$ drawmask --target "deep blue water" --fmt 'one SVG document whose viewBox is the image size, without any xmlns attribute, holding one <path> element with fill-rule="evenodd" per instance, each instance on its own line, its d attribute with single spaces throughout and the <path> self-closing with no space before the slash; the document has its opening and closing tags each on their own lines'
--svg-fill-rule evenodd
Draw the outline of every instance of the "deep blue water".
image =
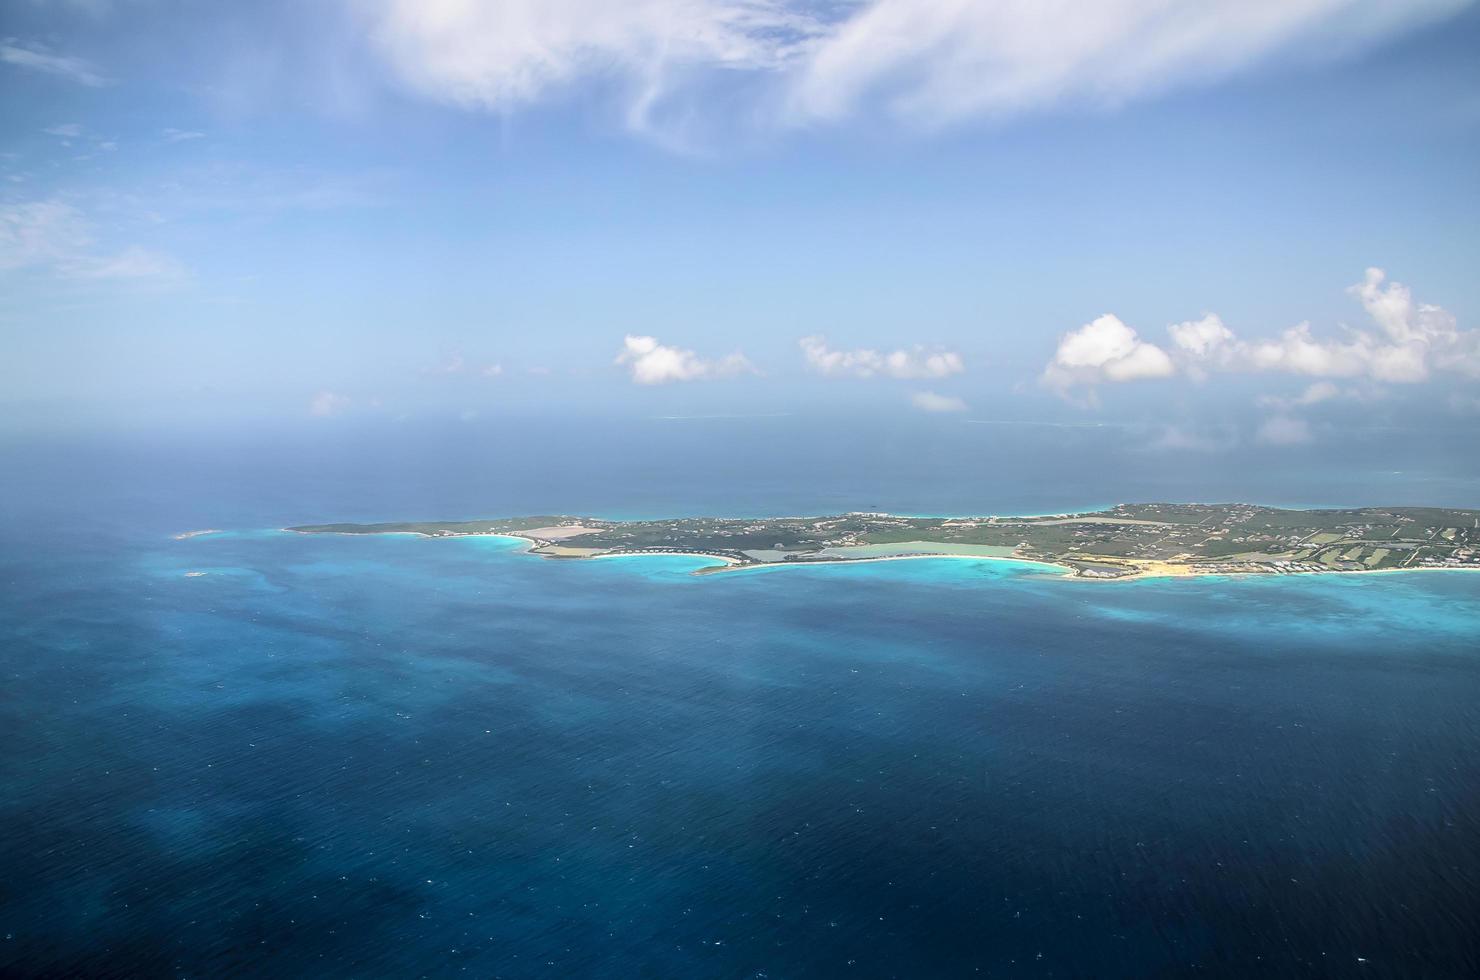
<svg viewBox="0 0 1480 980">
<path fill-rule="evenodd" d="M 688 430 L 600 466 L 512 451 L 517 439 L 460 445 L 460 457 L 349 440 L 316 447 L 92 445 L 8 451 L 0 557 L 0 934 L 0 972 L 10 975 L 533 976 L 1474 976 L 1480 969 L 1480 576 L 1457 573 L 1133 583 L 1061 582 L 1032 567 L 942 559 L 692 577 L 693 559 L 534 560 L 505 540 L 303 537 L 272 530 L 292 521 L 513 513 L 527 511 L 774 513 L 882 504 L 912 510 L 1048 510 L 1138 496 L 1136 482 L 1206 481 L 1173 498 L 1220 497 L 1218 478 L 1098 460 L 1098 484 L 1069 479 L 1084 452 L 1022 454 L 1028 477 L 965 461 L 976 490 L 920 478 L 948 462 L 899 449 L 861 482 L 847 463 L 809 473 L 756 451 L 710 451 Z M 1471 507 L 1469 474 L 1435 465 L 1429 475 L 1376 488 Z M 1293 502 L 1353 485 L 1316 457 L 1265 491 Z M 173 532 L 223 526 L 224 534 L 176 542 Z"/>
</svg>

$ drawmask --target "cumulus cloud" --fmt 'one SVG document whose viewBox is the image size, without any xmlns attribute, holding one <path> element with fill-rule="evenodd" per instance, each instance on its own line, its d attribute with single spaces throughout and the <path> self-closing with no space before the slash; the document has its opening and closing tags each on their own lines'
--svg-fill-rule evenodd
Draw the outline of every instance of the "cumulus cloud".
<svg viewBox="0 0 1480 980">
<path fill-rule="evenodd" d="M 911 401 L 914 406 L 923 411 L 935 413 L 943 413 L 962 412 L 968 409 L 966 403 L 959 397 L 942 395 L 931 391 L 920 391 L 912 394 Z"/>
<path fill-rule="evenodd" d="M 653 336 L 627 335 L 624 339 L 624 346 L 615 363 L 627 366 L 633 382 L 645 385 L 657 385 L 678 381 L 705 380 L 730 376 L 755 369 L 744 355 L 738 352 L 719 359 L 706 359 L 689 350 L 663 345 Z"/>
<path fill-rule="evenodd" d="M 1105 314 L 1064 336 L 1042 377 L 1045 384 L 1060 391 L 1079 385 L 1092 385 L 1101 381 L 1119 382 L 1151 378 L 1167 377 L 1175 373 L 1175 366 L 1165 350 L 1141 339 L 1136 331 L 1111 314 Z"/>
<path fill-rule="evenodd" d="M 1179 86 L 1206 84 L 1287 55 L 1293 59 L 1341 56 L 1455 13 L 1469 0 L 1077 0 L 938 2 L 915 0 L 622 0 L 363 0 L 377 45 L 407 84 L 433 97 L 469 107 L 507 111 L 557 96 L 582 83 L 618 93 L 630 124 L 643 129 L 661 103 L 722 77 L 732 87 L 750 85 L 752 103 L 741 115 L 772 125 L 803 125 L 877 113 L 924 126 L 1020 113 L 1064 103 L 1112 105 Z"/>
<path fill-rule="evenodd" d="M 490 363 L 481 368 L 480 373 L 484 378 L 496 378 L 502 376 L 504 372 L 503 364 L 495 362 L 496 363 Z"/>
<path fill-rule="evenodd" d="M 331 417 L 341 414 L 351 406 L 352 400 L 347 396 L 326 390 L 316 394 L 310 402 L 309 409 L 309 414 L 315 417 Z"/>
<path fill-rule="evenodd" d="M 1480 378 L 1480 330 L 1459 330 L 1455 316 L 1438 305 L 1414 302 L 1409 288 L 1398 282 L 1387 282 L 1383 269 L 1373 267 L 1366 270 L 1364 281 L 1349 288 L 1392 343 L 1392 352 L 1384 357 L 1386 369 L 1411 374 L 1415 369 L 1411 366 L 1415 359 L 1422 365 L 1431 354 L 1434 368 L 1459 372 L 1473 378 Z"/>
<path fill-rule="evenodd" d="M 1205 378 L 1206 374 L 1203 364 L 1220 358 L 1234 339 L 1234 335 L 1216 314 L 1206 314 L 1201 319 L 1170 325 L 1168 329 L 1175 349 L 1183 355 L 1188 374 L 1198 380 Z"/>
<path fill-rule="evenodd" d="M 800 339 L 799 343 L 809 367 L 824 375 L 866 378 L 881 376 L 904 379 L 940 378 L 963 372 L 965 368 L 961 355 L 955 352 L 929 349 L 919 346 L 883 352 L 871 349 L 838 350 L 828 347 L 825 336 L 815 335 Z"/>
<path fill-rule="evenodd" d="M 21 68 L 64 78 L 89 87 L 100 87 L 110 83 L 90 62 L 81 58 L 55 54 L 45 47 L 37 44 L 25 44 L 13 37 L 0 41 L 0 62 Z"/>
<path fill-rule="evenodd" d="M 1382 269 L 1368 268 L 1362 282 L 1351 288 L 1378 329 L 1346 328 L 1336 337 L 1317 337 L 1308 322 L 1302 322 L 1270 338 L 1245 341 L 1213 314 L 1167 327 L 1172 342 L 1166 350 L 1140 338 L 1135 331 L 1110 314 L 1064 336 L 1044 375 L 1044 381 L 1057 390 L 1180 373 L 1199 381 L 1214 372 L 1283 373 L 1318 378 L 1363 378 L 1382 383 L 1417 383 L 1438 370 L 1480 379 L 1480 330 L 1460 329 L 1454 316 L 1439 306 L 1414 302 L 1408 286 L 1388 281 Z M 1306 394 L 1325 392 L 1326 388 L 1311 388 Z"/>
<path fill-rule="evenodd" d="M 1362 282 L 1348 290 L 1357 297 L 1379 330 L 1348 329 L 1340 338 L 1316 338 L 1308 322 L 1295 325 L 1273 339 L 1243 343 L 1231 337 L 1213 353 L 1216 366 L 1236 370 L 1284 372 L 1317 377 L 1364 377 L 1387 383 L 1411 383 L 1426 380 L 1433 370 L 1450 371 L 1480 379 L 1480 332 L 1460 330 L 1454 316 L 1439 306 L 1414 303 L 1409 288 L 1400 283 L 1388 282 L 1382 269 L 1368 268 Z"/>
</svg>

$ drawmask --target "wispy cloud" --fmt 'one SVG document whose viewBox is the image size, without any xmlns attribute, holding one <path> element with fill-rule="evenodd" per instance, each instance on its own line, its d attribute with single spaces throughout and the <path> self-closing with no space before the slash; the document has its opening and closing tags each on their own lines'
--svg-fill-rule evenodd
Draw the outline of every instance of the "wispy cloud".
<svg viewBox="0 0 1480 980">
<path fill-rule="evenodd" d="M 146 280 L 163 281 L 183 278 L 186 274 L 184 266 L 177 260 L 170 256 L 136 246 L 130 246 L 115 254 L 88 257 L 77 261 L 68 270 L 71 275 L 79 278 L 125 280 Z"/>
<path fill-rule="evenodd" d="M 1304 420 L 1285 415 L 1277 415 L 1271 417 L 1262 423 L 1255 436 L 1257 442 L 1267 445 L 1278 446 L 1304 445 L 1311 442 L 1313 437 L 1309 424 Z"/>
<path fill-rule="evenodd" d="M 168 143 L 176 143 L 190 141 L 204 138 L 206 133 L 195 130 L 183 130 L 175 128 L 167 128 L 161 131 L 161 138 Z"/>
<path fill-rule="evenodd" d="M 701 99 L 683 99 L 717 80 L 748 90 L 751 105 L 739 114 L 764 126 L 810 125 L 866 114 L 885 115 L 916 127 L 1024 113 L 1066 103 L 1113 105 L 1180 86 L 1200 85 L 1257 68 L 1282 55 L 1309 60 L 1312 50 L 1327 58 L 1344 55 L 1455 13 L 1469 0 L 1147 0 L 922 2 L 918 0 L 852 0 L 819 4 L 810 0 L 610 0 L 384 0 L 366 5 L 376 43 L 402 80 L 425 95 L 467 107 L 507 112 L 568 94 L 581 86 L 611 91 L 631 128 L 652 131 L 666 103 L 682 102 L 686 121 L 703 109 Z"/>
<path fill-rule="evenodd" d="M 89 87 L 99 87 L 109 84 L 109 80 L 91 63 L 78 57 L 55 54 L 45 47 L 37 44 L 26 44 L 13 38 L 0 42 L 0 62 L 21 68 L 64 78 Z"/>
<path fill-rule="evenodd" d="M 311 399 L 308 410 L 310 415 L 314 417 L 325 418 L 340 415 L 351 407 L 352 399 L 345 395 L 326 390 L 318 393 Z"/>
<path fill-rule="evenodd" d="M 1133 423 L 1099 421 L 1075 421 L 1016 419 L 966 419 L 967 423 L 971 424 L 1008 427 L 1041 427 L 1067 429 L 1120 429 L 1133 427 Z"/>
<path fill-rule="evenodd" d="M 490 362 L 479 366 L 472 363 L 462 354 L 454 354 L 439 362 L 420 369 L 422 376 L 451 378 L 474 375 L 484 378 L 497 378 L 504 374 L 504 366 L 498 362 Z"/>
<path fill-rule="evenodd" d="M 616 363 L 627 367 L 634 383 L 645 385 L 657 385 L 679 381 L 707 380 L 731 376 L 755 370 L 748 359 L 739 352 L 717 359 L 703 358 L 692 351 L 662 344 L 653 336 L 627 335 L 624 339 L 623 349 L 616 359 Z"/>
<path fill-rule="evenodd" d="M 651 130 L 654 115 L 683 86 L 697 85 L 706 71 L 723 72 L 730 81 L 749 75 L 770 76 L 798 58 L 805 43 L 821 29 L 816 17 L 802 5 L 772 0 L 498 0 L 470 4 L 459 0 L 390 0 L 370 5 L 373 38 L 403 81 L 428 96 L 466 107 L 506 112 L 566 94 L 584 83 L 616 91 L 625 120 L 635 130 Z"/>
<path fill-rule="evenodd" d="M 432 376 L 440 375 L 444 376 L 462 374 L 466 368 L 465 358 L 461 354 L 456 354 L 441 362 L 421 369 L 421 374 Z"/>
<path fill-rule="evenodd" d="M 1334 383 L 1327 381 L 1319 381 L 1309 385 L 1302 392 L 1295 396 L 1263 395 L 1257 399 L 1257 404 L 1264 407 L 1286 410 L 1292 408 L 1311 406 L 1332 400 L 1342 396 L 1343 390 Z"/>
<path fill-rule="evenodd" d="M 915 0 L 872 0 L 838 24 L 809 53 L 789 94 L 789 109 L 801 120 L 834 119 L 873 109 L 915 124 L 936 125 L 972 117 L 1012 115 L 1065 102 L 1113 105 L 1178 86 L 1204 84 L 1257 66 L 1278 54 L 1320 50 L 1328 56 L 1353 50 L 1458 11 L 1468 0 L 1240 0 L 1096 0 L 1090 3 L 1067 0 L 922 3 Z"/>
<path fill-rule="evenodd" d="M 61 200 L 51 199 L 0 205 L 0 271 L 30 268 L 44 269 L 64 278 L 95 279 L 168 280 L 182 277 L 185 273 L 183 266 L 171 257 L 133 245 L 114 252 L 97 249 L 92 224 L 79 209 Z"/>
<path fill-rule="evenodd" d="M 964 362 L 959 353 L 942 350 L 930 350 L 920 346 L 883 352 L 867 348 L 840 350 L 829 347 L 824 336 L 816 335 L 802 338 L 799 342 L 808 366 L 815 371 L 824 375 L 866 378 L 881 376 L 904 379 L 941 378 L 964 371 Z"/>
<path fill-rule="evenodd" d="M 919 410 L 934 413 L 950 413 L 967 411 L 967 404 L 959 397 L 942 395 L 931 391 L 919 391 L 912 394 L 911 403 Z"/>
<path fill-rule="evenodd" d="M 1237 434 L 1228 426 L 1221 426 L 1210 429 L 1182 424 L 1169 424 L 1160 427 L 1146 448 L 1155 451 L 1221 452 L 1238 444 Z"/>
<path fill-rule="evenodd" d="M 92 244 L 91 228 L 76 208 L 57 200 L 41 200 L 0 206 L 0 270 L 65 263 L 84 253 Z"/>
</svg>

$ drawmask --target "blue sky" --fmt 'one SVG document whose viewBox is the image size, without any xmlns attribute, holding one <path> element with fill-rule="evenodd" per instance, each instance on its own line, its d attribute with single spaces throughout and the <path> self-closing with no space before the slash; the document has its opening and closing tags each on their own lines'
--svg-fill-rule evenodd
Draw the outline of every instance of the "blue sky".
<svg viewBox="0 0 1480 980">
<path fill-rule="evenodd" d="M 0 14 L 0 423 L 9 430 L 491 417 L 528 414 L 925 413 L 948 418 L 1156 420 L 1168 450 L 1207 451 L 1234 439 L 1297 447 L 1334 428 L 1419 420 L 1468 436 L 1480 413 L 1480 7 L 1460 0 L 1327 0 L 1058 3 L 741 0 L 489 0 L 354 0 L 225 6 L 166 0 L 17 0 Z"/>
</svg>

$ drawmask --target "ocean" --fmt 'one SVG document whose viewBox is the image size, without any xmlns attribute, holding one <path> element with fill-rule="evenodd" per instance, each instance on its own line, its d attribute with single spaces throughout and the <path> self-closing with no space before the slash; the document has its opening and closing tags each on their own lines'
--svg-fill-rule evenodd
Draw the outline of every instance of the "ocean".
<svg viewBox="0 0 1480 980">
<path fill-rule="evenodd" d="M 772 420 L 600 420 L 388 432 L 342 428 L 305 438 L 97 438 L 10 445 L 0 452 L 0 732 L 0 974 L 22 976 L 924 977 L 1475 976 L 1480 969 L 1480 576 L 1460 572 L 1094 583 L 1062 580 L 1033 565 L 940 559 L 692 576 L 696 558 L 539 561 L 508 539 L 302 536 L 277 530 L 288 523 L 580 513 L 611 517 L 889 510 L 918 513 L 1043 513 L 1143 499 L 1245 499 L 1274 504 L 1480 503 L 1476 465 L 1409 443 L 1376 456 L 1339 447 L 1229 460 L 1155 456 L 1076 430 L 1028 433 L 992 426 L 859 431 L 849 424 Z"/>
</svg>

